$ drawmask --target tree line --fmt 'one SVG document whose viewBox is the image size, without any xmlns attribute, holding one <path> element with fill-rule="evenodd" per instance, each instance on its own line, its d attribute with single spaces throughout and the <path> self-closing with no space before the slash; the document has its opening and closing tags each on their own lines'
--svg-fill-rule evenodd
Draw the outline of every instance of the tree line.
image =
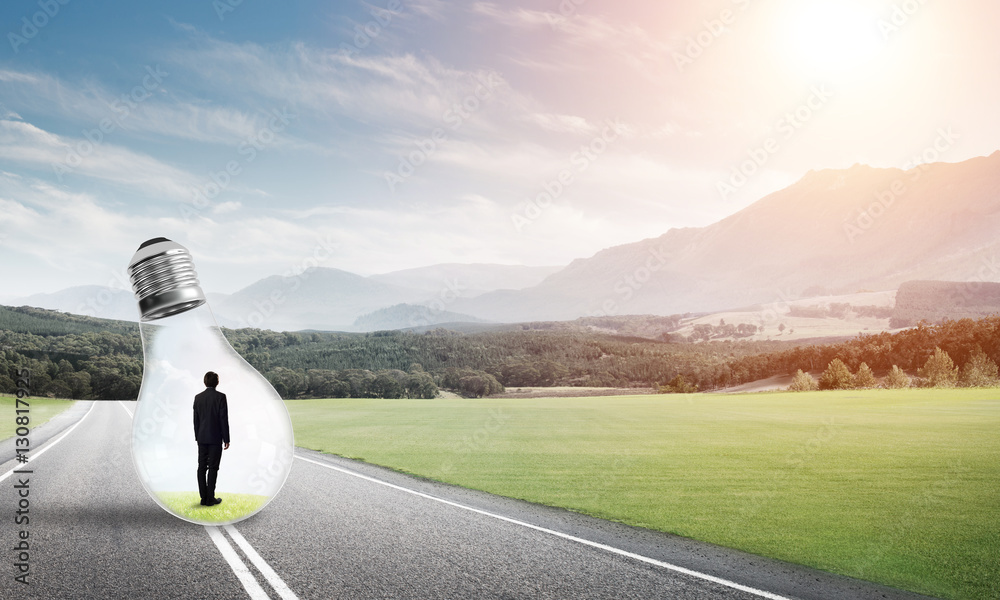
<svg viewBox="0 0 1000 600">
<path fill-rule="evenodd" d="M 884 380 L 895 368 L 925 380 L 919 373 L 939 348 L 957 368 L 956 384 L 962 383 L 962 369 L 984 359 L 997 363 L 1000 358 L 1000 316 L 975 321 L 967 319 L 931 325 L 925 323 L 901 332 L 862 335 L 838 344 L 791 346 L 791 342 L 734 340 L 687 343 L 573 330 L 525 330 L 514 328 L 464 334 L 442 329 L 418 333 L 398 331 L 363 333 L 287 332 L 252 329 L 222 330 L 231 344 L 287 398 L 338 397 L 433 397 L 442 388 L 469 396 L 491 395 L 509 387 L 547 386 L 654 387 L 663 391 L 713 390 L 785 374 L 821 372 L 838 359 L 853 377 L 866 369 Z M 35 395 L 88 399 L 136 398 L 142 378 L 142 351 L 138 325 L 134 323 L 79 317 L 40 309 L 0 307 L 0 392 L 12 393 L 17 368 L 31 368 Z"/>
<path fill-rule="evenodd" d="M 849 389 L 871 389 L 875 388 L 896 389 L 911 387 L 932 387 L 936 388 L 963 387 L 995 387 L 1000 385 L 999 367 L 981 348 L 977 348 L 966 363 L 960 367 L 956 365 L 948 353 L 937 346 L 934 352 L 917 372 L 916 377 L 911 377 L 897 365 L 893 366 L 883 378 L 879 379 L 866 363 L 862 361 L 855 374 L 839 357 L 832 360 L 817 382 L 810 374 L 798 369 L 788 390 L 793 391 L 803 391 Z"/>
<path fill-rule="evenodd" d="M 393 331 L 366 333 L 288 332 L 248 329 L 222 331 L 236 350 L 287 398 L 346 396 L 361 397 L 428 397 L 437 392 L 433 386 L 471 396 L 490 395 L 509 387 L 548 386 L 647 387 L 659 381 L 667 381 L 682 373 L 709 379 L 728 359 L 783 347 L 777 342 L 714 342 L 710 344 L 678 344 L 642 338 L 560 328 L 537 330 L 516 328 L 467 334 L 441 329 L 420 333 Z M 36 394 L 85 399 L 136 398 L 142 375 L 142 350 L 137 324 L 73 316 L 40 309 L 0 307 L 0 346 L 4 358 L 0 365 L 0 391 L 12 392 L 14 369 L 24 366 L 33 370 Z"/>
<path fill-rule="evenodd" d="M 874 376 L 886 377 L 897 371 L 915 374 L 917 385 L 984 385 L 981 373 L 1000 361 L 1000 315 L 977 319 L 948 320 L 932 326 L 922 321 L 915 327 L 894 333 L 865 334 L 838 344 L 802 346 L 787 350 L 737 358 L 729 362 L 718 375 L 717 382 L 738 384 L 780 375 L 826 371 L 837 361 L 843 365 L 840 380 L 845 379 L 844 371 L 854 374 L 861 370 L 870 370 Z M 947 365 L 949 360 L 954 378 L 943 379 L 933 374 L 938 363 Z"/>
</svg>

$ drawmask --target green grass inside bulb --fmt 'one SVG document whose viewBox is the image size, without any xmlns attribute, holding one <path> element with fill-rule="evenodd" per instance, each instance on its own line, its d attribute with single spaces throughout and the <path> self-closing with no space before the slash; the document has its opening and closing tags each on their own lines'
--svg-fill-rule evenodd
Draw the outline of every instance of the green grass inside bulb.
<svg viewBox="0 0 1000 600">
<path fill-rule="evenodd" d="M 201 498 L 197 491 L 190 492 L 162 492 L 158 493 L 159 498 L 170 511 L 184 518 L 202 522 L 216 522 L 223 523 L 239 519 L 254 512 L 267 502 L 268 497 L 261 495 L 217 492 L 216 497 L 221 498 L 223 503 L 212 506 L 204 506 L 200 504 Z"/>
</svg>

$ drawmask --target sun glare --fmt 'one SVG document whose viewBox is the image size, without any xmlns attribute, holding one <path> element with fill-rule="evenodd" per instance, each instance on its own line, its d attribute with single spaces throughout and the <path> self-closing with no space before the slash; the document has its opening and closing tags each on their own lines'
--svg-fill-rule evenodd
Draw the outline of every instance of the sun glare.
<svg viewBox="0 0 1000 600">
<path fill-rule="evenodd" d="M 797 0 L 789 3 L 787 17 L 782 25 L 784 31 L 781 50 L 804 75 L 827 77 L 843 75 L 862 65 L 875 56 L 881 47 L 876 15 L 862 2 L 847 0 Z"/>
</svg>

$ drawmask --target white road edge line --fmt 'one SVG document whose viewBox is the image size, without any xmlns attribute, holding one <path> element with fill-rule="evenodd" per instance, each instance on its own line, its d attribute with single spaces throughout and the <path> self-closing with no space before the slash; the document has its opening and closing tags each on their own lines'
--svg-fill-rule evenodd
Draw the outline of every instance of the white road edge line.
<svg viewBox="0 0 1000 600">
<path fill-rule="evenodd" d="M 125 406 L 124 401 L 118 401 L 118 403 L 125 411 L 130 417 L 130 418 L 133 417 L 133 412 L 129 411 L 127 407 Z"/>
<path fill-rule="evenodd" d="M 299 600 L 297 596 L 278 575 L 243 536 L 231 525 L 225 525 L 224 528 L 252 563 L 261 573 L 268 582 L 283 600 Z"/>
<path fill-rule="evenodd" d="M 83 417 L 57 438 L 48 442 L 40 449 L 36 451 L 29 450 L 29 460 L 25 463 L 20 463 L 15 467 L 1 476 L 0 481 L 3 481 L 17 470 L 25 469 L 26 465 L 30 464 L 49 449 L 61 441 L 66 437 L 90 415 L 96 405 L 97 401 L 93 401 L 91 407 Z"/>
<path fill-rule="evenodd" d="M 299 600 L 297 596 L 243 536 L 231 525 L 224 525 L 225 529 L 254 565 L 283 600 Z M 249 570 L 236 553 L 217 527 L 205 526 L 213 540 L 252 598 L 258 598 L 254 594 L 259 590 L 262 599 L 270 599 L 250 573 L 250 581 L 256 590 L 247 589 L 247 583 L 240 574 L 239 569 L 248 574 Z M 120 400 L 119 403 L 130 416 L 134 416 Z M 238 565 L 230 560 L 230 556 L 237 561 Z M 215 534 L 219 534 L 218 540 Z"/>
<path fill-rule="evenodd" d="M 246 565 L 242 561 L 234 549 L 227 541 L 219 528 L 215 526 L 204 526 L 210 537 L 249 595 L 252 600 L 271 600 Z"/>
<path fill-rule="evenodd" d="M 734 589 L 772 600 L 793 600 L 787 597 L 754 588 L 721 578 L 603 544 L 486 511 L 437 497 L 354 472 L 346 469 L 304 457 L 296 454 L 295 458 L 381 485 L 424 498 L 524 527 L 630 558 L 649 564 L 722 585 Z"/>
</svg>

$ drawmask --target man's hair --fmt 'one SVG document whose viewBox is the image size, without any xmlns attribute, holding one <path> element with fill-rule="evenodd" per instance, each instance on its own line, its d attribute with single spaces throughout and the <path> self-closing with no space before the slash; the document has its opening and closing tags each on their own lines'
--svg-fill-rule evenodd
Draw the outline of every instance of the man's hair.
<svg viewBox="0 0 1000 600">
<path fill-rule="evenodd" d="M 217 373 L 210 371 L 205 374 L 204 379 L 204 384 L 208 387 L 217 387 L 219 383 L 219 377 Z"/>
</svg>

